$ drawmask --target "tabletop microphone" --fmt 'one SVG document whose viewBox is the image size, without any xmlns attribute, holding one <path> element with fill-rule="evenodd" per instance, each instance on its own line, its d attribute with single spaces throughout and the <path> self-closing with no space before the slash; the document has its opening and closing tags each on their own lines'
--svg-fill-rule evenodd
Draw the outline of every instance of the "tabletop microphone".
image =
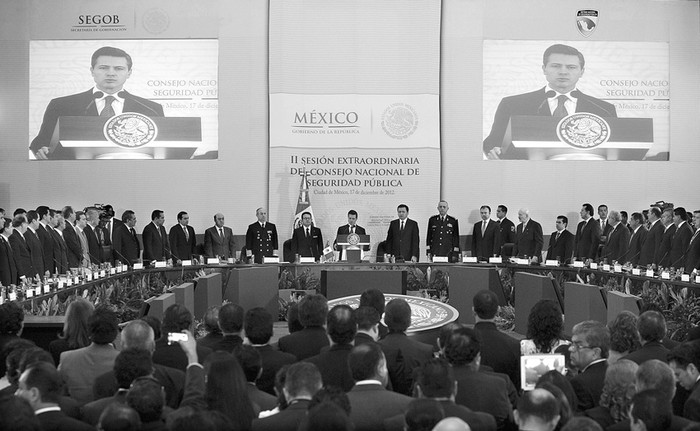
<svg viewBox="0 0 700 431">
<path fill-rule="evenodd" d="M 155 116 L 159 117 L 162 115 L 161 114 L 151 107 L 143 103 L 124 90 L 123 90 L 118 93 L 118 96 L 126 100 L 129 100 L 147 109 L 152 112 Z"/>
<path fill-rule="evenodd" d="M 115 248 L 112 248 L 113 251 L 118 254 L 119 257 L 123 260 L 126 265 L 131 266 L 132 266 L 131 260 L 126 258 L 126 257 L 119 252 L 120 251 Z"/>
<path fill-rule="evenodd" d="M 548 108 L 547 111 L 544 111 L 545 106 L 548 106 L 548 99 L 553 97 L 556 95 L 556 91 L 550 90 L 544 93 L 544 99 L 537 109 L 537 114 L 540 115 L 551 115 L 551 111 L 550 113 Z"/>
<path fill-rule="evenodd" d="M 96 91 L 98 92 L 94 92 L 92 96 L 93 98 L 89 104 L 86 107 L 84 111 L 83 115 L 87 116 L 90 109 L 94 105 L 96 109 L 96 100 L 102 98 L 104 95 L 104 93 L 100 91 Z"/>
</svg>

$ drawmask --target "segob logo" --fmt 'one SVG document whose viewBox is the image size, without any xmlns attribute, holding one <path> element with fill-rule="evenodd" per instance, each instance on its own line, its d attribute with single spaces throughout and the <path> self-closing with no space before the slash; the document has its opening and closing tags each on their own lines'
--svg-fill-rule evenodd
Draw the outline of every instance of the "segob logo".
<svg viewBox="0 0 700 431">
<path fill-rule="evenodd" d="M 142 114 L 133 112 L 127 112 L 115 116 L 109 119 L 105 124 L 103 131 L 106 139 L 118 145 L 128 148 L 137 148 L 145 145 L 156 139 L 158 132 L 156 124 L 148 117 Z"/>
<path fill-rule="evenodd" d="M 413 134 L 417 128 L 418 124 L 418 117 L 416 112 L 413 107 L 405 103 L 400 102 L 392 104 L 386 108 L 382 115 L 381 122 L 382 128 L 389 137 L 396 139 L 403 139 L 407 138 Z"/>
<path fill-rule="evenodd" d="M 560 141 L 578 149 L 592 149 L 608 141 L 610 134 L 610 128 L 607 122 L 603 118 L 591 113 L 574 113 L 563 118 L 557 125 L 557 135 Z"/>
</svg>

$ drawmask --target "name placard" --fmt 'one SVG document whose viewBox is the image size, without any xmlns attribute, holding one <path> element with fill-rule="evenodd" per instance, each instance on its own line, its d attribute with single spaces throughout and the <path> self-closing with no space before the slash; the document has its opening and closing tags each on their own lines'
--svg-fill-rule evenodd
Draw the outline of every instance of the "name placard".
<svg viewBox="0 0 700 431">
<path fill-rule="evenodd" d="M 300 263 L 315 263 L 315 258 L 313 257 L 300 257 Z"/>
<path fill-rule="evenodd" d="M 515 258 L 514 260 L 516 264 L 521 265 L 529 265 L 529 260 L 524 258 Z"/>
<path fill-rule="evenodd" d="M 560 263 L 556 260 L 553 260 L 549 259 L 545 261 L 545 266 L 558 266 L 559 264 Z"/>
<path fill-rule="evenodd" d="M 158 268 L 165 268 L 166 266 L 166 261 L 156 261 L 155 263 L 155 267 Z"/>
<path fill-rule="evenodd" d="M 57 289 L 59 289 L 59 290 L 64 288 L 64 281 L 62 279 L 59 279 L 58 283 L 57 281 Z"/>
<path fill-rule="evenodd" d="M 614 265 L 614 267 L 613 269 L 615 273 L 621 273 L 622 271 L 622 266 L 620 265 Z"/>
<path fill-rule="evenodd" d="M 183 267 L 190 266 L 192 265 L 192 260 L 184 260 L 182 261 L 181 262 L 181 263 Z"/>
<path fill-rule="evenodd" d="M 264 257 L 263 258 L 263 263 L 280 263 L 279 256 L 266 256 Z"/>
<path fill-rule="evenodd" d="M 632 270 L 632 274 L 638 276 L 642 275 L 641 274 L 641 270 L 638 268 L 633 268 Z"/>
<path fill-rule="evenodd" d="M 489 263 L 494 264 L 501 264 L 502 262 L 502 257 L 498 256 L 500 257 L 490 257 L 489 259 Z"/>
<path fill-rule="evenodd" d="M 227 263 L 232 264 L 234 263 L 234 258 L 228 258 L 227 261 Z"/>
<path fill-rule="evenodd" d="M 43 286 L 43 293 L 46 294 L 50 293 L 50 286 L 51 285 L 47 284 Z"/>
<path fill-rule="evenodd" d="M 16 292 L 12 291 L 9 295 L 9 300 L 12 301 L 16 301 L 17 297 L 17 296 Z"/>
<path fill-rule="evenodd" d="M 92 281 L 93 279 L 93 275 L 91 272 L 87 274 L 87 276 L 86 280 L 88 281 Z"/>
<path fill-rule="evenodd" d="M 603 264 L 603 271 L 610 271 L 610 267 L 611 268 L 609 264 Z"/>
<path fill-rule="evenodd" d="M 112 267 L 111 269 L 110 267 L 110 275 L 112 275 L 116 274 L 116 268 Z"/>
<path fill-rule="evenodd" d="M 471 256 L 463 256 L 462 261 L 464 263 L 477 263 L 477 257 Z"/>
<path fill-rule="evenodd" d="M 573 267 L 578 268 L 583 268 L 584 266 L 584 262 L 582 261 L 574 261 L 573 263 Z"/>
<path fill-rule="evenodd" d="M 34 296 L 34 289 L 31 288 L 26 291 L 26 297 L 29 298 L 33 298 Z"/>
<path fill-rule="evenodd" d="M 143 263 L 134 263 L 133 265 L 133 269 L 136 270 L 144 269 L 143 268 Z"/>
<path fill-rule="evenodd" d="M 697 283 L 700 283 L 700 275 L 697 275 L 695 279 L 696 284 Z"/>
<path fill-rule="evenodd" d="M 207 258 L 207 264 L 212 265 L 218 265 L 219 263 L 219 259 L 217 258 Z"/>
<path fill-rule="evenodd" d="M 661 273 L 661 278 L 665 280 L 669 280 L 670 278 L 670 273 L 666 271 L 665 271 Z"/>
<path fill-rule="evenodd" d="M 690 282 L 690 275 L 688 274 L 682 274 L 681 277 L 681 281 L 684 282 Z"/>
<path fill-rule="evenodd" d="M 594 269 L 592 270 L 598 269 L 598 264 L 594 262 L 591 262 L 590 265 L 590 269 Z"/>
<path fill-rule="evenodd" d="M 99 277 L 101 278 L 106 276 L 105 270 L 101 270 L 100 272 L 99 270 Z"/>
<path fill-rule="evenodd" d="M 432 261 L 435 263 L 448 263 L 449 261 L 447 256 L 433 256 Z"/>
<path fill-rule="evenodd" d="M 654 271 L 650 269 L 647 269 L 645 273 L 646 276 L 649 277 L 654 277 Z"/>
</svg>

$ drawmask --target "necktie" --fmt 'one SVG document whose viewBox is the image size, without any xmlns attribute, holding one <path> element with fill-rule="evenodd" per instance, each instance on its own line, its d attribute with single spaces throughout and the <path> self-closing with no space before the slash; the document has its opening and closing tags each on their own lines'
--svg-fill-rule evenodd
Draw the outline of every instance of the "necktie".
<svg viewBox="0 0 700 431">
<path fill-rule="evenodd" d="M 555 118 L 562 118 L 568 115 L 568 113 L 565 106 L 565 102 L 569 99 L 566 95 L 561 95 L 557 96 L 558 104 L 552 116 Z"/>
<path fill-rule="evenodd" d="M 482 223 L 482 233 L 481 231 L 482 237 L 486 234 L 485 233 L 487 225 L 487 223 L 488 222 L 484 221 Z"/>
<path fill-rule="evenodd" d="M 692 241 L 697 237 L 698 233 L 700 233 L 700 229 L 698 229 L 698 231 L 697 229 L 691 238 L 691 242 L 690 240 L 689 244 L 693 242 Z"/>
<path fill-rule="evenodd" d="M 555 237 L 555 242 L 558 242 L 559 238 L 560 238 L 561 232 L 557 232 L 556 239 Z"/>
<path fill-rule="evenodd" d="M 403 231 L 404 229 L 404 221 L 401 221 L 400 227 L 400 231 Z"/>
<path fill-rule="evenodd" d="M 265 229 L 265 223 L 262 223 L 261 225 L 262 229 Z"/>
<path fill-rule="evenodd" d="M 310 236 L 309 228 L 306 228 L 306 237 L 309 238 Z"/>
<path fill-rule="evenodd" d="M 354 235 L 355 231 L 355 227 L 353 226 L 351 226 L 351 233 L 353 233 Z"/>
<path fill-rule="evenodd" d="M 100 114 L 100 117 L 105 117 L 109 118 L 115 115 L 115 112 L 112 106 L 113 101 L 116 101 L 115 97 L 109 95 L 104 99 L 105 103 L 105 106 Z"/>
<path fill-rule="evenodd" d="M 135 230 L 132 228 L 130 228 L 130 231 L 132 235 L 134 238 L 134 239 L 138 238 L 136 236 Z"/>
<path fill-rule="evenodd" d="M 188 230 L 186 226 L 183 226 L 184 233 L 185 235 L 186 241 L 189 241 L 189 234 Z"/>
<path fill-rule="evenodd" d="M 223 229 L 221 228 L 217 229 L 219 230 L 220 237 L 223 239 L 224 238 Z"/>
</svg>

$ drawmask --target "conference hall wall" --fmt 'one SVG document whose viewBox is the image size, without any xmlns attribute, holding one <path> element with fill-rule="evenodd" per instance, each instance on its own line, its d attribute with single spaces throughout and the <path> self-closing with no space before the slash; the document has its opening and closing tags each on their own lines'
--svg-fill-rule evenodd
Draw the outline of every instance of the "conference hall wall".
<svg viewBox="0 0 700 431">
<path fill-rule="evenodd" d="M 155 207 L 166 211 L 166 224 L 174 224 L 177 211 L 187 210 L 198 233 L 212 224 L 212 213 L 222 211 L 236 234 L 243 234 L 258 206 L 270 206 L 270 219 L 279 225 L 282 238 L 290 235 L 301 176 L 275 158 L 274 131 L 290 124 L 278 124 L 270 108 L 277 94 L 389 96 L 438 96 L 440 111 L 418 116 L 418 128 L 439 120 L 439 140 L 430 135 L 423 144 L 431 153 L 418 175 L 391 187 L 395 195 L 384 197 L 377 215 L 369 204 L 360 215 L 360 225 L 375 217 L 375 241 L 399 202 L 407 203 L 423 232 L 440 196 L 450 201 L 450 212 L 461 220 L 463 234 L 470 233 L 480 205 L 508 204 L 513 220 L 518 207 L 528 207 L 547 232 L 553 230 L 553 219 L 562 212 L 575 222 L 581 202 L 606 203 L 612 208 L 639 210 L 660 198 L 696 210 L 700 205 L 693 187 L 700 157 L 700 13 L 697 1 L 467 1 L 365 1 L 328 2 L 300 1 L 189 1 L 60 2 L 11 0 L 0 2 L 0 143 L 0 206 L 11 211 L 17 207 L 111 204 L 118 210 L 135 209 L 142 227 Z M 587 57 L 585 71 L 578 83 L 580 91 L 615 106 L 618 118 L 653 118 L 654 143 L 641 160 L 485 160 L 484 145 L 501 97 L 537 90 L 545 85 L 541 56 L 547 46 L 557 43 L 575 46 Z M 90 89 L 90 54 L 103 43 L 129 50 L 134 58 L 133 72 L 126 87 L 132 93 L 163 105 L 166 117 L 200 117 L 203 144 L 184 160 L 33 160 L 28 148 L 37 133 L 48 100 Z M 327 234 L 344 220 L 347 207 L 362 203 L 310 192 L 311 206 L 335 209 L 317 212 L 318 223 Z M 598 11 L 593 30 L 576 21 L 581 10 Z M 276 35 L 295 41 L 294 51 L 285 55 L 273 49 L 284 45 Z M 313 70 L 346 72 L 341 83 Z M 94 24 L 92 17 L 119 17 L 117 22 Z M 374 70 L 378 79 L 368 89 L 365 72 Z M 309 37 L 293 34 L 297 20 Z M 413 7 L 426 8 L 421 19 L 410 13 Z M 388 15 L 417 21 L 389 21 Z M 426 32 L 440 32 L 438 44 Z M 384 38 L 391 27 L 400 29 Z M 171 82 L 185 79 L 185 86 Z"/>
</svg>

